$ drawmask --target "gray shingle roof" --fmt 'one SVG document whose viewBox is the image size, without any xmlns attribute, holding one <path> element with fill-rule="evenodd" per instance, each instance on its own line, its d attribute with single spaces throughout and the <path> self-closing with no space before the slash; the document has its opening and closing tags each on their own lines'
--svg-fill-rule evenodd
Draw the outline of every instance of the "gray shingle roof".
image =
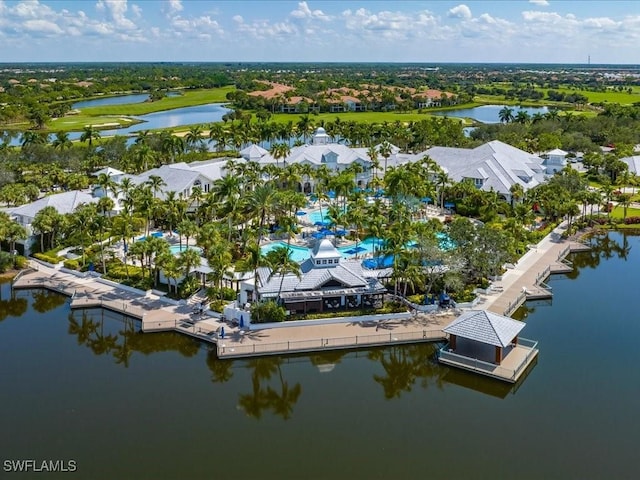
<svg viewBox="0 0 640 480">
<path fill-rule="evenodd" d="M 442 331 L 446 333 L 487 344 L 504 347 L 508 346 L 524 327 L 524 323 L 510 318 L 487 311 L 472 310 L 465 312 L 461 315 Z"/>
</svg>

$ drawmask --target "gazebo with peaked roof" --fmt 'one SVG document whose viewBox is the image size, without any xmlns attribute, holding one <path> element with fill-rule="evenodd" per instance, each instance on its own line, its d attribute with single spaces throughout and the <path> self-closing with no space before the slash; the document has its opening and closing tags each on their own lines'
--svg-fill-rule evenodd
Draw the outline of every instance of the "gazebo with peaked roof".
<svg viewBox="0 0 640 480">
<path fill-rule="evenodd" d="M 519 376 L 537 355 L 536 343 L 519 337 L 521 330 L 525 327 L 525 323 L 489 311 L 479 310 L 471 310 L 463 313 L 443 330 L 449 337 L 449 344 L 441 350 L 439 360 L 443 363 L 463 368 L 504 380 L 515 382 Z"/>
</svg>

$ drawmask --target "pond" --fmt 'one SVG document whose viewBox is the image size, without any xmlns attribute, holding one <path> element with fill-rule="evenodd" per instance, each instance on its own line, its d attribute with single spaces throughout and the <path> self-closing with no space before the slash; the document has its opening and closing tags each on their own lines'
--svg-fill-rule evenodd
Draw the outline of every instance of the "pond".
<svg viewBox="0 0 640 480">
<path fill-rule="evenodd" d="M 221 121 L 224 114 L 230 111 L 224 104 L 215 103 L 189 107 L 186 107 L 131 117 L 139 120 L 143 122 L 124 128 L 104 130 L 100 130 L 100 136 L 105 137 L 119 135 L 125 136 L 134 134 L 139 131 L 164 128 L 173 128 L 185 125 L 198 124 L 208 124 Z M 15 146 L 20 145 L 21 141 L 20 134 L 11 138 L 9 145 Z M 78 140 L 81 136 L 83 132 L 69 132 L 69 138 L 72 140 Z M 53 139 L 53 134 L 48 138 Z"/>
<path fill-rule="evenodd" d="M 482 123 L 500 123 L 499 112 L 507 105 L 485 105 L 477 107 L 455 110 L 451 110 L 444 112 L 434 112 L 435 115 L 463 118 L 471 118 Z M 525 111 L 531 116 L 537 113 L 544 114 L 549 112 L 548 107 L 528 107 L 506 106 L 513 110 L 514 117 L 520 111 Z"/>
<path fill-rule="evenodd" d="M 71 109 L 78 109 L 102 106 L 119 105 L 139 103 L 146 102 L 149 98 L 149 94 L 130 94 L 126 95 L 122 95 L 81 101 L 72 104 Z M 165 96 L 170 97 L 180 96 L 180 92 L 168 92 Z"/>
<path fill-rule="evenodd" d="M 437 478 L 635 478 L 640 418 L 637 414 L 640 325 L 633 300 L 640 282 L 640 238 L 614 233 L 595 240 L 595 250 L 569 257 L 577 269 L 572 274 L 552 276 L 553 303 L 530 304 L 516 313 L 528 322 L 523 335 L 539 341 L 539 360 L 522 383 L 514 386 L 436 364 L 434 344 L 222 361 L 206 345 L 174 333 L 142 333 L 134 320 L 103 310 L 70 311 L 67 298 L 38 290 L 13 292 L 6 282 L 0 288 L 0 376 L 3 384 L 0 393 L 0 450 L 4 459 L 76 460 L 79 478 L 145 478 L 324 479 L 385 478 L 412 479 L 427 476 Z"/>
</svg>

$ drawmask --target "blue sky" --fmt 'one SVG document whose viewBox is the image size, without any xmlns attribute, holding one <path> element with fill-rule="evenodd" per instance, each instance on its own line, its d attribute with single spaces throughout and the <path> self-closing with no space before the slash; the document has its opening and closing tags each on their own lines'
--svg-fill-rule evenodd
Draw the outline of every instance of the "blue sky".
<svg viewBox="0 0 640 480">
<path fill-rule="evenodd" d="M 442 1 L 282 1 L 130 0 L 0 0 L 0 62 L 71 61 L 285 61 L 324 62 L 332 61 L 403 62 L 496 62 L 585 63 L 590 54 L 592 63 L 640 64 L 640 2 L 607 0 L 594 1 L 564 0 Z"/>
</svg>

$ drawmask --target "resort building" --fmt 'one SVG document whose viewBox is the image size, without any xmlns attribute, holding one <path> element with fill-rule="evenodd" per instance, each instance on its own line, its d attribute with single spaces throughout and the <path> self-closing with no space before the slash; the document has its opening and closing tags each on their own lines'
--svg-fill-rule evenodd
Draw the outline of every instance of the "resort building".
<svg viewBox="0 0 640 480">
<path fill-rule="evenodd" d="M 258 284 L 257 299 L 254 293 L 254 277 L 240 283 L 240 301 L 242 305 L 256 300 L 275 299 L 279 297 L 284 307 L 292 313 L 304 313 L 321 312 L 329 310 L 363 308 L 381 306 L 383 296 L 386 290 L 379 279 L 390 274 L 389 269 L 369 270 L 363 268 L 360 260 L 344 259 L 329 239 L 324 239 L 316 243 L 311 252 L 311 256 L 300 265 L 301 276 L 290 273 L 284 275 L 274 274 L 270 268 L 262 267 L 257 270 Z"/>
<path fill-rule="evenodd" d="M 494 190 L 507 201 L 511 201 L 511 187 L 519 183 L 525 191 L 545 182 L 548 172 L 543 159 L 499 141 L 492 141 L 472 149 L 445 147 L 435 147 L 415 156 L 415 160 L 419 160 L 426 155 L 435 161 L 448 175 L 452 180 L 459 182 L 468 179 L 472 180 L 476 187 L 484 191 Z"/>
<path fill-rule="evenodd" d="M 38 235 L 33 232 L 32 224 L 37 214 L 46 207 L 53 207 L 61 215 L 73 213 L 77 207 L 83 204 L 95 203 L 99 200 L 87 192 L 75 191 L 67 192 L 46 196 L 34 202 L 6 210 L 12 219 L 26 229 L 28 236 L 25 240 L 18 240 L 17 244 L 21 246 L 24 250 L 24 255 L 30 255 L 33 244 L 38 241 Z"/>
<path fill-rule="evenodd" d="M 189 198 L 195 188 L 200 188 L 203 193 L 209 192 L 215 180 L 225 176 L 226 159 L 215 159 L 188 163 L 183 162 L 165 165 L 144 172 L 138 175 L 125 174 L 116 170 L 114 172 L 102 170 L 93 174 L 107 173 L 118 185 L 127 177 L 133 185 L 147 184 L 152 176 L 157 176 L 163 181 L 159 191 L 154 194 L 160 199 L 165 200 L 169 192 L 175 192 L 180 198 Z M 96 187 L 93 194 L 97 197 L 104 197 L 105 193 L 101 188 Z M 122 194 L 118 194 L 116 211 L 121 209 Z M 109 191 L 105 195 L 113 196 Z"/>
<path fill-rule="evenodd" d="M 265 150 L 255 145 L 246 148 L 240 152 L 243 158 L 249 161 L 256 161 L 262 165 L 273 164 L 280 166 L 293 164 L 310 165 L 314 170 L 324 165 L 333 173 L 341 172 L 355 163 L 362 165 L 362 172 L 356 175 L 356 183 L 359 188 L 366 188 L 372 177 L 372 163 L 365 148 L 351 148 L 345 145 L 332 142 L 331 138 L 326 132 L 324 128 L 320 127 L 316 131 L 308 144 L 292 148 L 290 154 L 284 159 L 276 159 Z M 306 178 L 299 186 L 299 191 L 309 194 L 315 192 L 315 180 Z"/>
</svg>

